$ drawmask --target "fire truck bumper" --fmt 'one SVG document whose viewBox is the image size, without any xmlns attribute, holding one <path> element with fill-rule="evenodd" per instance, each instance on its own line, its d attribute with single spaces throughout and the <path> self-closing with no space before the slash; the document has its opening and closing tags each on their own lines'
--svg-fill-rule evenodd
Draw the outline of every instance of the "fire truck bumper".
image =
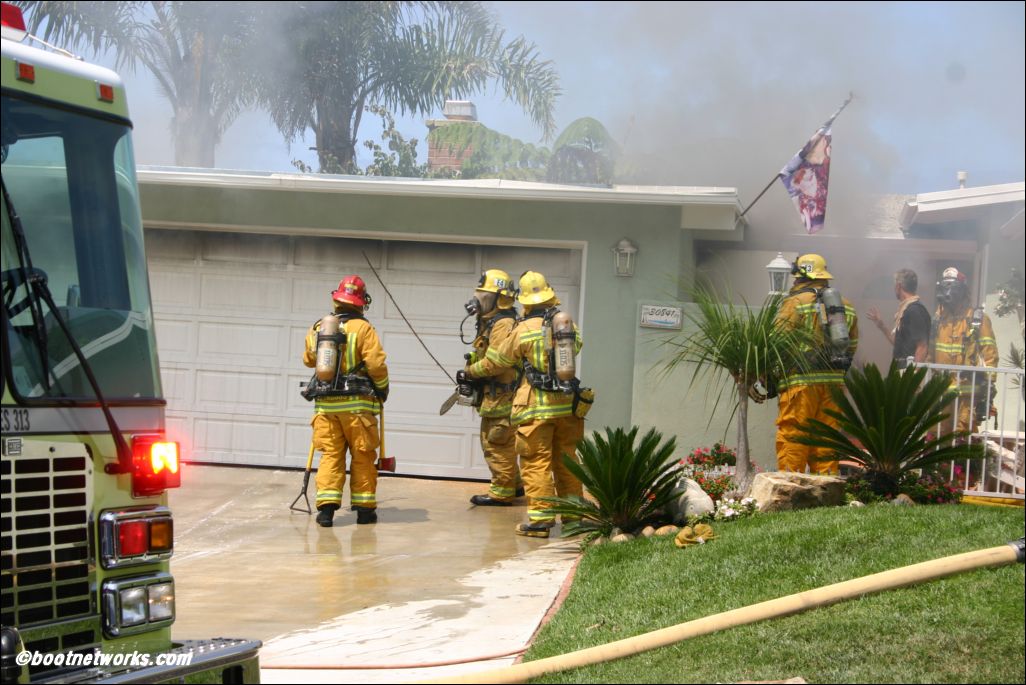
<svg viewBox="0 0 1026 685">
<path fill-rule="evenodd" d="M 144 665 L 125 664 L 84 669 L 32 682 L 55 683 L 149 683 L 184 682 L 186 677 L 190 683 L 259 683 L 260 675 L 258 659 L 258 652 L 262 645 L 261 641 L 216 638 L 208 640 L 188 640 L 175 643 L 171 650 L 157 654 L 143 655 L 150 657 Z"/>
</svg>

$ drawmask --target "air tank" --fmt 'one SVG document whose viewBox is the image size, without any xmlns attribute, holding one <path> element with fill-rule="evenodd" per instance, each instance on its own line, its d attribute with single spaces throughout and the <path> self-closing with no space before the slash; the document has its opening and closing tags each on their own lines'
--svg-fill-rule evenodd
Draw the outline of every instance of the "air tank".
<svg viewBox="0 0 1026 685">
<path fill-rule="evenodd" d="M 574 324 L 570 316 L 564 312 L 557 312 L 552 319 L 552 334 L 554 353 L 554 371 L 557 378 L 562 381 L 572 380 L 576 376 L 575 355 L 575 349 L 576 335 L 574 329 Z"/>
<path fill-rule="evenodd" d="M 338 344 L 339 320 L 336 316 L 330 314 L 324 316 L 321 320 L 317 340 L 315 373 L 318 380 L 329 382 L 333 380 L 337 372 L 339 355 Z"/>
</svg>

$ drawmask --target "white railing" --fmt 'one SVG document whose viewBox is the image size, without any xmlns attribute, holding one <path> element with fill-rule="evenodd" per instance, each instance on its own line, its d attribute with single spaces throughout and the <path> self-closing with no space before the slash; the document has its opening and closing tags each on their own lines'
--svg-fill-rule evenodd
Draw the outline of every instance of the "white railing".
<svg viewBox="0 0 1026 685">
<path fill-rule="evenodd" d="M 928 377 L 938 373 L 948 373 L 957 378 L 957 384 L 964 388 L 973 388 L 969 393 L 957 397 L 950 408 L 950 417 L 937 427 L 941 435 L 958 430 L 968 430 L 970 443 L 982 442 L 987 456 L 981 461 L 952 463 L 948 466 L 949 478 L 962 489 L 964 495 L 1024 499 L 1026 484 L 1024 480 L 1024 457 L 1026 406 L 1023 394 L 1024 370 L 1017 368 L 974 367 L 923 363 L 916 366 L 928 369 Z"/>
</svg>

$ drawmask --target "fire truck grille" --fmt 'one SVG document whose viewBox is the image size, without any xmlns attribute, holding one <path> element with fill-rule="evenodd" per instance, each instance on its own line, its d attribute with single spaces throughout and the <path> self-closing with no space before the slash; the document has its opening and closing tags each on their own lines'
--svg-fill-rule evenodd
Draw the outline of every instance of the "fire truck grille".
<svg viewBox="0 0 1026 685">
<path fill-rule="evenodd" d="M 0 585 L 2 624 L 18 627 L 23 634 L 27 648 L 45 652 L 58 651 L 89 651 L 99 643 L 97 600 L 90 588 L 95 585 L 95 573 L 91 561 L 90 519 L 92 464 L 81 445 L 55 443 L 51 445 L 25 440 L 14 455 L 6 443 L 0 470 Z"/>
</svg>

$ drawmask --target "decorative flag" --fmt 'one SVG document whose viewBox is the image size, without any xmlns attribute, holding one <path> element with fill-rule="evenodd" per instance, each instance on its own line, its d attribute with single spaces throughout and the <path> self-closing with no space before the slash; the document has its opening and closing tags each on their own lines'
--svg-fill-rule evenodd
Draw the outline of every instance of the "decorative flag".
<svg viewBox="0 0 1026 685">
<path fill-rule="evenodd" d="M 827 198 L 833 121 L 850 102 L 852 98 L 850 94 L 848 98 L 841 106 L 779 173 L 779 177 L 795 205 L 809 235 L 815 233 L 823 228 L 825 217 Z"/>
</svg>

